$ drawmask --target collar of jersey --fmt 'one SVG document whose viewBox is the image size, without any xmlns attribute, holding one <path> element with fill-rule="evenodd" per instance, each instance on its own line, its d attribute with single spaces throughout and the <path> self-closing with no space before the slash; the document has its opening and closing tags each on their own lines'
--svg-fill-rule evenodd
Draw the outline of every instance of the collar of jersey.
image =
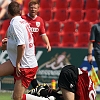
<svg viewBox="0 0 100 100">
<path fill-rule="evenodd" d="M 26 14 L 29 15 L 27 16 L 34 20 L 35 18 L 36 20 L 37 15 L 36 14 L 34 18 L 32 18 L 29 14 L 30 13 Z"/>
</svg>

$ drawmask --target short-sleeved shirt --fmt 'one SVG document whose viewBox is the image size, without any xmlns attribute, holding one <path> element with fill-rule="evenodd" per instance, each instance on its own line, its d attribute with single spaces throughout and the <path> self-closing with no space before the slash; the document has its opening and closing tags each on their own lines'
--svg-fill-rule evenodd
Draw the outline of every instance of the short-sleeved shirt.
<svg viewBox="0 0 100 100">
<path fill-rule="evenodd" d="M 100 52 L 100 23 L 96 23 L 98 24 L 94 24 L 91 29 L 90 40 L 92 43 L 93 41 L 93 46 L 95 51 Z"/>
<path fill-rule="evenodd" d="M 27 15 L 23 15 L 22 18 L 26 20 L 30 25 L 32 32 L 32 34 L 34 38 L 35 44 L 36 42 L 36 41 L 39 35 L 46 35 L 44 24 L 44 22 L 42 18 L 36 15 L 35 18 L 31 18 L 29 14 L 25 14 Z"/>
<path fill-rule="evenodd" d="M 34 39 L 33 39 L 29 24 L 23 19 L 22 20 L 21 16 L 17 16 L 13 18 L 12 17 L 10 24 L 8 28 L 7 35 L 8 40 L 7 43 L 7 49 L 8 55 L 14 67 L 16 67 L 17 51 L 17 46 L 21 45 L 25 45 L 25 48 L 23 56 L 21 60 L 21 64 L 20 68 L 33 68 L 37 66 L 38 66 L 37 61 L 35 55 Z"/>
</svg>

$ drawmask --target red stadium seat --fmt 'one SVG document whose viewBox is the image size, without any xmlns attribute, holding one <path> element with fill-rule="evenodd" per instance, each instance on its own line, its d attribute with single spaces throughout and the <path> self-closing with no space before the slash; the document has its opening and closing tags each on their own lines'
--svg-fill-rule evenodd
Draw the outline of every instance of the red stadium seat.
<svg viewBox="0 0 100 100">
<path fill-rule="evenodd" d="M 58 32 L 50 32 L 48 36 L 50 43 L 51 46 L 59 46 L 60 44 L 60 36 Z"/>
<path fill-rule="evenodd" d="M 64 34 L 62 40 L 62 42 L 60 46 L 63 47 L 75 47 L 76 37 L 74 33 L 72 32 L 68 32 Z"/>
<path fill-rule="evenodd" d="M 41 36 L 40 35 L 35 43 L 37 43 L 34 45 L 39 46 L 45 46 L 45 43 L 43 41 Z"/>
<path fill-rule="evenodd" d="M 94 9 L 92 8 L 98 9 L 99 4 L 98 0 L 86 0 L 86 5 L 85 9 L 87 10 L 88 9 Z"/>
<path fill-rule="evenodd" d="M 49 22 L 49 26 L 47 31 L 52 32 L 60 32 L 60 22 L 56 20 L 53 20 Z"/>
<path fill-rule="evenodd" d="M 81 11 L 84 7 L 84 0 L 70 0 L 70 8 L 73 9 L 81 9 Z"/>
<path fill-rule="evenodd" d="M 61 21 L 64 21 L 68 19 L 68 13 L 66 9 L 57 9 L 55 13 L 55 15 L 54 19 Z"/>
<path fill-rule="evenodd" d="M 88 47 L 89 37 L 89 33 L 87 32 L 80 32 L 78 35 L 77 45 L 75 46 L 80 47 Z"/>
<path fill-rule="evenodd" d="M 50 21 L 52 17 L 52 13 L 51 9 L 47 8 L 49 9 L 41 9 L 39 12 L 39 16 L 43 18 L 44 21 Z"/>
<path fill-rule="evenodd" d="M 40 0 L 40 8 L 44 9 L 47 8 L 52 8 L 52 0 Z"/>
<path fill-rule="evenodd" d="M 84 14 L 82 10 L 80 9 L 72 9 L 70 12 L 69 20 L 72 20 L 78 22 L 82 20 L 84 16 Z"/>
<path fill-rule="evenodd" d="M 23 4 L 22 11 L 25 15 L 26 14 L 28 13 L 28 3 L 31 1 L 29 0 L 25 0 Z"/>
<path fill-rule="evenodd" d="M 85 16 L 84 20 L 87 21 L 94 23 L 98 22 L 99 18 L 99 13 L 97 9 L 88 9 L 87 11 L 86 9 Z"/>
<path fill-rule="evenodd" d="M 68 4 L 67 0 L 56 0 L 56 8 L 59 9 L 66 8 L 64 9 L 68 8 Z"/>
<path fill-rule="evenodd" d="M 64 23 L 64 27 L 62 31 L 62 36 L 64 33 L 71 32 L 75 32 L 76 26 L 75 22 L 73 21 L 65 21 Z"/>
<path fill-rule="evenodd" d="M 79 34 L 81 32 L 90 32 L 91 26 L 90 22 L 88 21 L 80 21 L 79 24 L 78 30 Z"/>
<path fill-rule="evenodd" d="M 2 40 L 5 36 L 10 23 L 10 20 L 8 19 L 6 20 L 4 20 L 1 27 L 0 32 L 1 38 Z"/>
</svg>

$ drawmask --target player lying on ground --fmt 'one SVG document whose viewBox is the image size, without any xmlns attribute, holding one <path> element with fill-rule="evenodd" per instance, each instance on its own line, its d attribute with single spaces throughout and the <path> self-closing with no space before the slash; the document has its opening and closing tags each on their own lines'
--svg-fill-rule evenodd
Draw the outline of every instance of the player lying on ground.
<svg viewBox="0 0 100 100">
<path fill-rule="evenodd" d="M 62 94 L 59 94 L 58 90 L 54 90 L 50 89 L 51 88 L 47 85 L 43 86 L 43 85 L 38 86 L 34 89 L 33 89 L 28 93 L 30 94 L 38 96 L 48 97 L 52 95 L 53 96 L 57 99 L 55 100 L 96 100 L 96 92 L 94 88 L 94 85 L 92 81 L 88 75 L 87 71 L 85 71 L 72 65 L 68 65 L 64 67 L 63 67 L 59 76 L 58 83 L 59 89 L 61 90 Z"/>
</svg>

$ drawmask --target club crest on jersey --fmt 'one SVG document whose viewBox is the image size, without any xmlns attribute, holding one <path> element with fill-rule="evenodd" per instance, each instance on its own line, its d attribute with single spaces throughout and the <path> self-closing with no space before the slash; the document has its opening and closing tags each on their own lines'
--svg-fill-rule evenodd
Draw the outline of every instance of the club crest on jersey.
<svg viewBox="0 0 100 100">
<path fill-rule="evenodd" d="M 40 22 L 36 22 L 36 26 L 39 27 L 40 26 Z"/>
</svg>

